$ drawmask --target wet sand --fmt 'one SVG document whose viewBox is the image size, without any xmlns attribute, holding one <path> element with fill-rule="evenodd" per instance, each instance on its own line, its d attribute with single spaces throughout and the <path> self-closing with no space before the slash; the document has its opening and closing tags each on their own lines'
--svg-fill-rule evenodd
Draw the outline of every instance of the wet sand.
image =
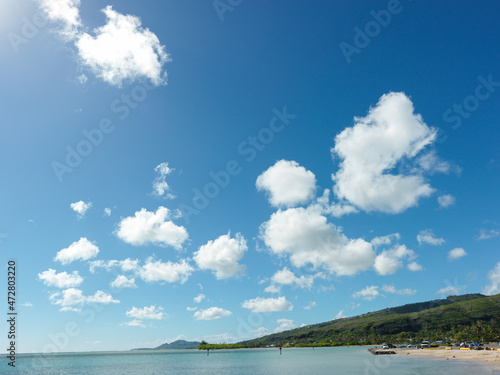
<svg viewBox="0 0 500 375">
<path fill-rule="evenodd" d="M 423 357 L 427 358 L 431 357 L 436 358 L 440 358 L 444 360 L 464 361 L 475 361 L 481 364 L 491 365 L 496 370 L 500 371 L 500 351 L 498 351 L 498 345 L 493 345 L 486 345 L 495 349 L 494 351 L 488 350 L 459 350 L 459 348 L 455 347 L 451 350 L 447 350 L 443 347 L 436 349 L 425 349 L 405 348 L 389 349 L 394 351 L 399 355 L 409 355 L 417 357 Z"/>
</svg>

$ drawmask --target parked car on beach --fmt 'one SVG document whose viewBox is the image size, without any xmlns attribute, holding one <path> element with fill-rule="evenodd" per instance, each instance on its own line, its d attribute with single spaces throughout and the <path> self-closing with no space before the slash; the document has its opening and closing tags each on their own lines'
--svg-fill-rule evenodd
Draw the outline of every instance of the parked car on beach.
<svg viewBox="0 0 500 375">
<path fill-rule="evenodd" d="M 431 346 L 429 341 L 422 341 L 421 344 L 421 348 L 430 348 Z"/>
</svg>

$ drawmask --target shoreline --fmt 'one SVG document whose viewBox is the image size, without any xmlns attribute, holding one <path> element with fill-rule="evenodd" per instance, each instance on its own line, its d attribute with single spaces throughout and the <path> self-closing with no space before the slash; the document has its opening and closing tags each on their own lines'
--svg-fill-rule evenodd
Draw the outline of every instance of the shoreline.
<svg viewBox="0 0 500 375">
<path fill-rule="evenodd" d="M 396 352 L 396 355 L 407 355 L 424 358 L 433 358 L 445 360 L 462 361 L 472 361 L 478 363 L 476 364 L 491 366 L 493 370 L 500 371 L 500 353 L 495 345 L 495 350 L 460 350 L 454 347 L 452 350 L 447 350 L 442 347 L 438 349 L 426 349 L 404 348 L 389 349 Z"/>
</svg>

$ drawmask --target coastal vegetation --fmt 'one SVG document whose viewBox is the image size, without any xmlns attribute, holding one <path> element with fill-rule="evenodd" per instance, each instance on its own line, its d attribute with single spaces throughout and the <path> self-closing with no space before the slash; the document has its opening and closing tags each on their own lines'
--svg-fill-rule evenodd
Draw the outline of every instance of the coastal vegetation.
<svg viewBox="0 0 500 375">
<path fill-rule="evenodd" d="M 440 340 L 451 342 L 467 340 L 482 342 L 500 341 L 500 294 L 488 297 L 480 294 L 469 294 L 461 296 L 451 296 L 445 299 L 431 301 L 390 308 L 348 318 L 343 318 L 268 335 L 255 339 L 233 344 L 213 344 L 203 343 L 197 349 L 225 349 L 250 348 L 276 346 L 313 347 L 351 345 L 376 345 L 384 342 L 403 343 L 419 343 L 423 340 L 433 341 Z"/>
</svg>

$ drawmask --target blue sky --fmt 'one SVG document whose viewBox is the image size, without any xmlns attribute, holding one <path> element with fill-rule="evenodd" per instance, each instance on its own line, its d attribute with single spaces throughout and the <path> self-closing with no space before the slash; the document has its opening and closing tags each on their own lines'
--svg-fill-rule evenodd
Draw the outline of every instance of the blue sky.
<svg viewBox="0 0 500 375">
<path fill-rule="evenodd" d="M 306 2 L 195 1 L 191 2 L 41 0 L 0 3 L 1 166 L 0 247 L 4 266 L 11 257 L 17 260 L 19 352 L 118 350 L 154 346 L 178 338 L 216 342 L 234 342 L 276 331 L 398 305 L 466 293 L 500 293 L 498 189 L 500 164 L 498 113 L 500 93 L 498 4 L 443 1 L 438 4 L 406 1 Z"/>
</svg>

